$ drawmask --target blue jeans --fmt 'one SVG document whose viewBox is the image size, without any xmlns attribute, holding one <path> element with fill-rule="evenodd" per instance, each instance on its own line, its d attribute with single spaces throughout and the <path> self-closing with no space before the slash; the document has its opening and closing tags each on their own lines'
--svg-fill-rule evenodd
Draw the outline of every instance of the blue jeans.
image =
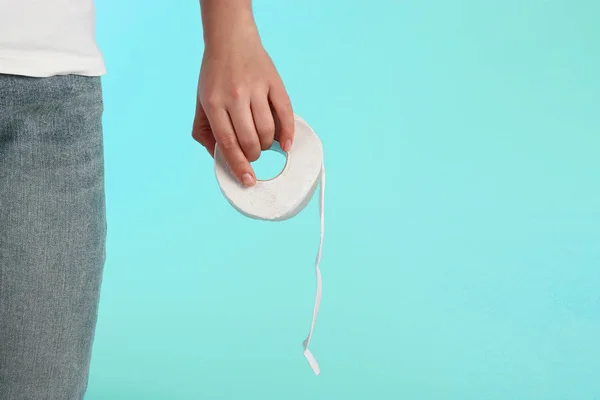
<svg viewBox="0 0 600 400">
<path fill-rule="evenodd" d="M 101 120 L 103 108 L 100 77 L 60 76 L 48 78 L 35 78 L 0 75 L 0 400 L 69 400 L 82 399 L 86 390 L 105 254 L 106 225 L 105 212 L 103 149 Z"/>
</svg>

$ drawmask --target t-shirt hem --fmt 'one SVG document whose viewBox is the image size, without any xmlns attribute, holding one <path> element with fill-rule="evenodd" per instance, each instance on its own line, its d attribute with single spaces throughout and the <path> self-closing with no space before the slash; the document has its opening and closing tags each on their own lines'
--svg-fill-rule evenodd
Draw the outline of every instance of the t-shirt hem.
<svg viewBox="0 0 600 400">
<path fill-rule="evenodd" d="M 95 77 L 98 76 L 104 76 L 107 72 L 102 57 L 56 56 L 28 57 L 8 56 L 0 52 L 0 74 L 5 74 L 26 76 L 33 77 L 49 77 L 59 75 L 78 75 Z"/>
</svg>

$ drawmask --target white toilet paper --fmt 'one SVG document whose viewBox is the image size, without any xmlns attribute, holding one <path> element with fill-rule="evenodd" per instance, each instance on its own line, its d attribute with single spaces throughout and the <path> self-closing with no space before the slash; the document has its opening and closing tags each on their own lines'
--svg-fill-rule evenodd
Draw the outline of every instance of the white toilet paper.
<svg viewBox="0 0 600 400">
<path fill-rule="evenodd" d="M 324 233 L 324 205 L 325 171 L 323 164 L 323 151 L 321 142 L 310 126 L 301 118 L 295 114 L 295 133 L 294 140 L 291 150 L 286 154 L 277 145 L 275 149 L 286 155 L 286 165 L 280 174 L 274 178 L 266 181 L 258 180 L 255 186 L 250 188 L 243 187 L 238 181 L 227 164 L 222 153 L 217 146 L 215 150 L 215 171 L 217 180 L 222 192 L 231 205 L 241 213 L 251 218 L 272 221 L 279 221 L 291 218 L 300 212 L 309 202 L 320 182 L 320 216 L 321 230 L 319 247 L 315 264 L 317 283 L 316 295 L 311 325 L 308 336 L 303 342 L 304 354 L 315 374 L 319 375 L 320 367 L 308 348 L 311 341 L 320 304 L 322 291 L 321 275 L 319 264 L 321 259 Z"/>
</svg>

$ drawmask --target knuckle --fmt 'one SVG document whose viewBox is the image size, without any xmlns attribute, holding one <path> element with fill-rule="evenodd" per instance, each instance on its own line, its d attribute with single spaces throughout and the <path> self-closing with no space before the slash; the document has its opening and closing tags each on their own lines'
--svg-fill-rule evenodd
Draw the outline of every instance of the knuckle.
<svg viewBox="0 0 600 400">
<path fill-rule="evenodd" d="M 220 96 L 216 94 L 212 94 L 205 97 L 202 102 L 202 106 L 206 109 L 212 110 L 216 109 L 220 107 L 222 103 Z"/>
<path fill-rule="evenodd" d="M 281 109 L 286 111 L 290 111 L 292 110 L 292 106 L 290 98 L 286 95 L 282 95 L 284 96 L 279 96 L 279 97 L 276 103 Z"/>
<path fill-rule="evenodd" d="M 219 144 L 224 151 L 229 152 L 233 150 L 238 146 L 237 139 L 232 135 L 226 135 L 220 138 Z"/>
<path fill-rule="evenodd" d="M 204 144 L 211 135 L 212 137 L 212 132 L 209 130 L 207 130 L 202 127 L 197 127 L 192 130 L 192 137 L 197 141 L 202 144 Z"/>
<path fill-rule="evenodd" d="M 241 99 L 243 97 L 244 93 L 244 89 L 242 85 L 233 84 L 229 93 L 232 99 L 237 100 Z"/>
<path fill-rule="evenodd" d="M 240 145 L 244 150 L 245 151 L 249 150 L 255 147 L 255 143 L 251 140 L 249 140 L 245 138 L 238 138 Z"/>
<path fill-rule="evenodd" d="M 265 137 L 269 137 L 274 135 L 275 131 L 275 123 L 273 121 L 269 122 L 263 123 L 257 127 L 257 130 L 260 135 Z"/>
<path fill-rule="evenodd" d="M 202 138 L 197 131 L 192 131 L 192 138 L 197 141 L 197 142 L 202 143 Z"/>
</svg>

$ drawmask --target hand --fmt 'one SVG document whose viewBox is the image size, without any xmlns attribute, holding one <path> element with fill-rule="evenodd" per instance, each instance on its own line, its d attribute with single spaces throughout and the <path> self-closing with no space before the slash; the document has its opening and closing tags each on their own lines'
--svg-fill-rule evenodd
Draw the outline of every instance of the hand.
<svg viewBox="0 0 600 400">
<path fill-rule="evenodd" d="M 215 143 L 218 145 L 234 174 L 245 187 L 253 186 L 256 182 L 256 177 L 250 163 L 258 159 L 262 151 L 270 148 L 275 138 L 279 141 L 283 150 L 288 152 L 291 147 L 294 134 L 294 118 L 291 103 L 282 81 L 271 59 L 263 47 L 254 26 L 247 29 L 237 29 L 215 45 L 206 45 L 199 79 L 196 112 L 193 128 L 193 138 L 203 145 L 214 158 Z"/>
</svg>

